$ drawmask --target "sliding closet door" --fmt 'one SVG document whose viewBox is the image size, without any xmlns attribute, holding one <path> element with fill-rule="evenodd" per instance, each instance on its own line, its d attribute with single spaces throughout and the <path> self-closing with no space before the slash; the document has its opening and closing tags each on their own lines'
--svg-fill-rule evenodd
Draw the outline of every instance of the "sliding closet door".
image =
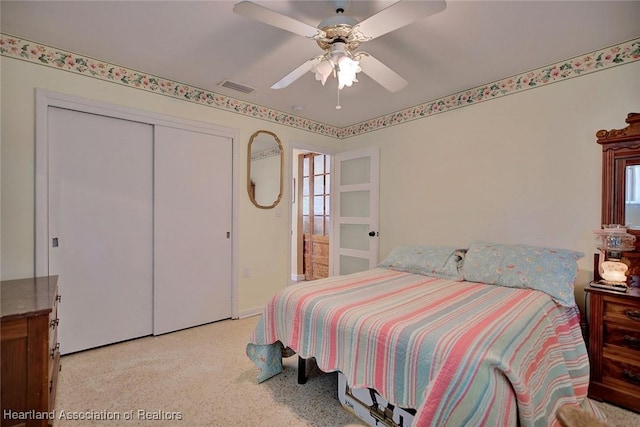
<svg viewBox="0 0 640 427">
<path fill-rule="evenodd" d="M 232 292 L 231 269 L 232 260 L 230 235 L 232 219 L 232 141 L 228 138 L 167 127 L 155 126 L 154 171 L 154 334 L 160 334 L 231 317 L 231 298 Z"/>
<path fill-rule="evenodd" d="M 60 274 L 59 285 L 63 303 L 59 304 L 59 340 L 63 354 L 152 334 L 152 149 L 153 127 L 145 124 L 52 107 L 48 109 L 49 174 L 49 274 Z"/>
</svg>

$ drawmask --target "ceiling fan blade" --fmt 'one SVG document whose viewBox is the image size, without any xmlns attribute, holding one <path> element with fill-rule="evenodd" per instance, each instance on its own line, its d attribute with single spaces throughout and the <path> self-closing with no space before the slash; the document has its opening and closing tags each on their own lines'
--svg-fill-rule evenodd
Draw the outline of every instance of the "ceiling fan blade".
<svg viewBox="0 0 640 427">
<path fill-rule="evenodd" d="M 322 56 L 318 56 L 307 61 L 295 69 L 287 75 L 277 82 L 272 85 L 270 89 L 281 89 L 286 87 L 302 76 L 309 71 L 322 60 Z"/>
<path fill-rule="evenodd" d="M 358 30 L 369 39 L 373 39 L 439 12 L 443 11 L 446 7 L 446 2 L 443 0 L 431 0 L 427 1 L 399 1 L 366 19 L 357 25 Z"/>
<path fill-rule="evenodd" d="M 359 59 L 360 60 L 359 64 L 362 71 L 390 92 L 396 92 L 404 88 L 408 83 L 406 80 L 374 57 L 365 52 L 358 52 L 360 56 Z"/>
<path fill-rule="evenodd" d="M 325 32 L 310 25 L 264 7 L 250 1 L 242 1 L 234 5 L 233 11 L 238 14 L 296 34 L 311 38 L 318 36 L 325 37 Z"/>
</svg>

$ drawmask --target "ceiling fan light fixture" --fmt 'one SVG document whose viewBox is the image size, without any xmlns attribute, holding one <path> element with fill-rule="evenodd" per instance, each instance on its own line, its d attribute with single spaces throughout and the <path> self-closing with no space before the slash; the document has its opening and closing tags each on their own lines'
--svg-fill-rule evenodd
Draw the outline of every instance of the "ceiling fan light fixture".
<svg viewBox="0 0 640 427">
<path fill-rule="evenodd" d="M 357 73 L 361 71 L 358 60 L 354 58 L 347 48 L 344 42 L 339 41 L 332 44 L 331 49 L 318 64 L 311 68 L 311 71 L 315 73 L 315 78 L 324 86 L 331 73 L 338 79 L 338 85 L 339 89 L 352 86 L 353 82 L 357 82 Z"/>
<path fill-rule="evenodd" d="M 348 56 L 343 56 L 338 59 L 338 63 L 336 68 L 338 81 L 339 85 L 339 90 L 346 86 L 349 87 L 355 82 L 357 82 L 357 73 L 361 71 L 361 69 L 359 65 L 359 61 L 353 59 Z"/>
<path fill-rule="evenodd" d="M 315 73 L 315 78 L 322 83 L 323 87 L 324 86 L 329 76 L 333 73 L 334 69 L 334 64 L 331 58 L 325 58 L 319 63 L 310 70 Z"/>
</svg>

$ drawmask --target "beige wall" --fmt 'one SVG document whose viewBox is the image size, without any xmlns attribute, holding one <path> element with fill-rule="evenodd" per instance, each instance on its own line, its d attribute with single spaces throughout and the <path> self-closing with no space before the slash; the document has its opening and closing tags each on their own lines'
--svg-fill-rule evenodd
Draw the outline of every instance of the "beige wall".
<svg viewBox="0 0 640 427">
<path fill-rule="evenodd" d="M 381 146 L 380 258 L 384 257 L 395 245 L 413 243 L 453 244 L 463 246 L 475 239 L 562 247 L 583 251 L 588 255 L 580 263 L 580 288 L 589 280 L 592 269 L 591 255 L 594 250 L 591 230 L 598 227 L 600 219 L 600 148 L 595 142 L 595 132 L 600 129 L 625 127 L 624 118 L 628 112 L 640 110 L 637 99 L 640 88 L 640 61 L 437 115 L 340 141 L 295 129 L 9 58 L 2 58 L 1 68 L 2 162 L 1 234 L 2 280 L 34 274 L 34 88 L 40 88 L 238 129 L 240 142 L 239 159 L 239 200 L 237 224 L 239 235 L 237 270 L 240 313 L 249 312 L 265 303 L 272 294 L 287 283 L 290 277 L 288 253 L 290 241 L 288 214 L 290 199 L 290 176 L 286 175 L 281 210 L 255 209 L 246 196 L 246 143 L 256 129 L 275 131 L 283 142 L 287 166 L 292 143 L 346 150 L 372 145 Z M 244 268 L 250 269 L 251 277 L 245 279 L 242 274 Z"/>
<path fill-rule="evenodd" d="M 465 245 L 476 239 L 567 248 L 584 252 L 587 256 L 580 261 L 578 300 L 582 304 L 582 287 L 592 278 L 594 245 L 592 231 L 600 225 L 601 169 L 601 148 L 596 142 L 595 134 L 598 129 L 624 128 L 627 113 L 640 110 L 638 95 L 640 91 L 640 62 L 638 62 L 451 111 L 403 125 L 348 139 L 344 144 L 347 149 L 377 144 L 381 146 L 380 257 L 384 258 L 394 246 L 413 243 Z"/>
<path fill-rule="evenodd" d="M 239 238 L 237 266 L 238 290 L 237 308 L 241 314 L 261 306 L 279 289 L 286 285 L 290 277 L 287 256 L 290 242 L 289 217 L 290 186 L 284 185 L 284 197 L 279 210 L 259 210 L 249 201 L 246 190 L 247 171 L 246 166 L 247 145 L 250 137 L 257 129 L 274 131 L 282 141 L 285 155 L 285 164 L 289 164 L 290 142 L 333 147 L 338 143 L 335 139 L 248 117 L 122 86 L 115 84 L 9 58 L 3 57 L 1 61 L 1 189 L 1 278 L 5 280 L 34 275 L 34 152 L 35 88 L 39 88 L 202 122 L 206 122 L 237 129 L 240 141 L 238 167 L 239 185 L 237 223 Z M 249 268 L 250 278 L 243 277 L 242 270 Z M 287 174 L 284 183 L 290 182 Z"/>
</svg>

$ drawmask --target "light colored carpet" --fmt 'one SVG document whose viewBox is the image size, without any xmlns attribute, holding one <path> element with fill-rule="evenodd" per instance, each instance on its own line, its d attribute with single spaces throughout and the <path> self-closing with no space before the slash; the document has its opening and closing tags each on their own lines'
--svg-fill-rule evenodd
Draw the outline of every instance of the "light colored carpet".
<svg viewBox="0 0 640 427">
<path fill-rule="evenodd" d="M 255 365 L 245 356 L 245 345 L 259 317 L 237 320 L 228 320 L 156 337 L 147 337 L 70 355 L 63 356 L 56 401 L 56 427 L 75 426 L 148 426 L 153 427 L 176 426 L 306 426 L 329 427 L 362 425 L 357 419 L 344 410 L 337 399 L 337 378 L 335 374 L 324 374 L 314 368 L 306 385 L 297 385 L 297 357 L 286 358 L 284 373 L 257 385 Z M 640 415 L 610 405 L 597 403 L 608 416 L 609 423 L 618 427 L 640 426 Z"/>
</svg>

